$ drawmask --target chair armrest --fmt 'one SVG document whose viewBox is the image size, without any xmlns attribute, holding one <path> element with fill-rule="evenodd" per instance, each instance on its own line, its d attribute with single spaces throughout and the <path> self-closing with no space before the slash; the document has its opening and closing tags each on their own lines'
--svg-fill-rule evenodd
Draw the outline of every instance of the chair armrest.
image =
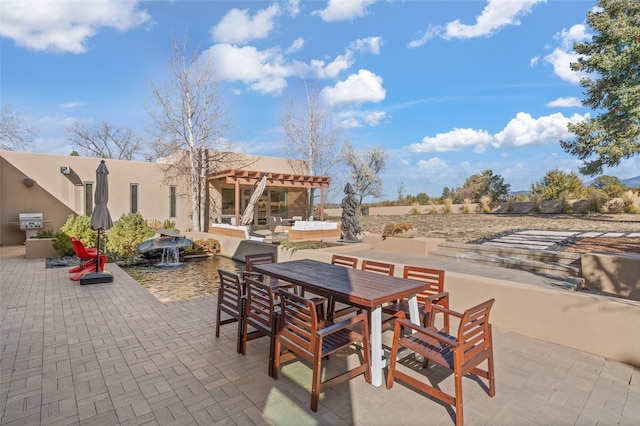
<svg viewBox="0 0 640 426">
<path fill-rule="evenodd" d="M 439 312 L 444 314 L 446 316 L 453 316 L 460 319 L 464 316 L 459 313 L 446 308 L 440 305 L 431 303 L 433 304 L 425 305 L 425 314 L 429 314 L 429 321 L 428 326 L 433 327 L 436 314 Z M 431 308 L 427 312 L 427 307 Z"/>
<path fill-rule="evenodd" d="M 432 304 L 444 299 L 447 299 L 449 296 L 449 292 L 438 292 L 440 293 L 436 293 L 429 296 L 424 300 L 429 300 Z"/>
<path fill-rule="evenodd" d="M 363 322 L 368 320 L 367 313 L 361 313 L 338 323 L 335 323 L 327 327 L 321 329 L 316 332 L 318 337 L 323 337 L 334 333 L 339 330 L 347 328 L 358 323 Z"/>
<path fill-rule="evenodd" d="M 451 336 L 438 331 L 432 327 L 425 328 L 419 325 L 414 324 L 408 320 L 404 319 L 398 318 L 396 322 L 396 327 L 403 327 L 408 328 L 435 340 L 439 342 L 455 348 L 459 347 L 459 344 L 457 340 Z M 414 333 L 413 337 L 419 338 Z"/>
</svg>

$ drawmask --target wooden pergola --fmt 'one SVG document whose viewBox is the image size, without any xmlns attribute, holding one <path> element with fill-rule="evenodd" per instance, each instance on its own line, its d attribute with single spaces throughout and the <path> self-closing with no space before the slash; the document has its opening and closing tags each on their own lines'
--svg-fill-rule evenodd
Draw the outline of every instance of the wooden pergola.
<svg viewBox="0 0 640 426">
<path fill-rule="evenodd" d="M 266 173 L 267 179 L 266 187 L 304 189 L 320 189 L 320 220 L 324 220 L 324 205 L 325 189 L 329 189 L 330 177 L 324 176 L 314 176 L 286 173 L 254 171 L 239 169 L 227 169 L 222 171 L 210 174 L 207 180 L 221 183 L 234 185 L 235 221 L 239 224 L 240 214 L 240 186 L 254 186 Z"/>
</svg>

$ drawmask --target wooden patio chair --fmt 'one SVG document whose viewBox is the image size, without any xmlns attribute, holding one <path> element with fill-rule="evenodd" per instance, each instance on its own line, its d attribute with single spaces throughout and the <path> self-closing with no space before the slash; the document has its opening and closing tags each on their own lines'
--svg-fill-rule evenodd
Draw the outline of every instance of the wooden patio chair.
<svg viewBox="0 0 640 426">
<path fill-rule="evenodd" d="M 387 389 L 392 388 L 395 379 L 403 382 L 454 407 L 456 415 L 456 425 L 463 425 L 463 404 L 462 377 L 470 373 L 485 378 L 489 383 L 489 396 L 495 396 L 495 385 L 491 326 L 489 322 L 489 315 L 495 299 L 491 299 L 465 311 L 461 314 L 438 305 L 430 305 L 430 311 L 428 327 L 418 326 L 405 319 L 397 319 L 394 326 L 394 334 L 387 380 Z M 398 371 L 396 358 L 403 347 L 424 357 L 423 368 L 427 367 L 429 360 L 445 368 L 453 370 L 455 385 L 455 396 L 446 393 L 441 390 L 405 373 Z M 460 320 L 456 336 L 436 330 L 433 326 L 436 313 L 453 316 Z M 487 369 L 483 370 L 477 366 L 487 360 Z"/>
<path fill-rule="evenodd" d="M 327 312 L 326 317 L 331 321 L 341 316 L 347 315 L 355 312 L 359 313 L 363 310 L 349 305 L 344 306 L 339 309 L 336 309 L 336 302 L 334 298 L 330 297 L 327 302 Z M 331 262 L 332 264 L 339 265 L 355 269 L 357 268 L 358 258 L 343 255 L 333 254 Z"/>
<path fill-rule="evenodd" d="M 421 281 L 429 284 L 429 288 L 426 289 L 417 294 L 418 306 L 419 313 L 422 317 L 422 324 L 425 328 L 428 323 L 428 317 L 431 304 L 437 304 L 445 308 L 449 309 L 449 293 L 444 291 L 444 285 L 445 271 L 421 267 L 406 265 L 403 272 L 403 278 Z M 397 317 L 410 318 L 408 299 L 405 298 L 389 305 L 383 307 L 382 312 L 386 314 L 392 315 L 392 317 L 383 319 L 386 323 Z M 450 319 L 448 315 L 445 315 L 443 332 L 449 333 L 450 329 Z"/>
<path fill-rule="evenodd" d="M 245 256 L 245 266 L 246 270 L 243 276 L 243 280 L 250 276 L 258 280 L 262 280 L 262 275 L 255 272 L 253 268 L 256 265 L 268 264 L 277 262 L 275 252 L 268 252 L 264 253 L 249 254 Z M 270 281 L 272 287 L 277 287 L 294 288 L 295 286 L 290 283 L 285 283 L 273 278 Z"/>
<path fill-rule="evenodd" d="M 301 358 L 310 362 L 313 372 L 311 395 L 311 410 L 315 412 L 318 408 L 319 396 L 326 388 L 345 381 L 364 373 L 366 382 L 371 383 L 370 363 L 369 330 L 367 315 L 362 313 L 339 323 L 323 322 L 318 322 L 316 301 L 304 298 L 286 290 L 278 289 L 282 306 L 281 327 L 276 340 L 274 356 L 274 373 L 277 380 L 281 363 L 296 358 Z M 348 347 L 359 341 L 363 352 L 363 362 L 359 365 L 336 376 L 321 381 L 323 358 Z M 360 325 L 360 333 L 353 329 L 355 325 Z"/>
<path fill-rule="evenodd" d="M 218 269 L 219 277 L 219 283 L 216 314 L 216 337 L 219 338 L 221 325 L 237 322 L 237 352 L 244 354 L 246 349 L 243 343 L 242 327 L 245 299 L 245 291 L 238 275 L 234 273 L 220 269 Z M 222 319 L 223 312 L 228 318 Z"/>
<path fill-rule="evenodd" d="M 261 280 L 254 277 L 248 276 L 245 281 L 246 287 L 246 301 L 243 320 L 242 337 L 243 353 L 246 353 L 246 342 L 259 337 L 266 336 L 270 338 L 269 362 L 268 369 L 270 377 L 274 377 L 274 364 L 273 357 L 280 312 L 279 302 L 276 302 L 276 296 L 274 287 L 269 286 Z M 248 327 L 251 326 L 255 331 L 248 333 Z"/>
<path fill-rule="evenodd" d="M 364 259 L 361 268 L 362 270 L 374 272 L 392 276 L 394 275 L 395 265 L 388 263 Z"/>
</svg>

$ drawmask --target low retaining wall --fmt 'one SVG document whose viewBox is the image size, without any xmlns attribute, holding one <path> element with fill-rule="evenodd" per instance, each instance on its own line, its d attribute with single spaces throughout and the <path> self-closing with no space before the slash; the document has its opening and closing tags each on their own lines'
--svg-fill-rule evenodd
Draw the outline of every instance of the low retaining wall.
<svg viewBox="0 0 640 426">
<path fill-rule="evenodd" d="M 24 256 L 28 259 L 41 258 L 55 258 L 60 255 L 54 250 L 53 245 L 53 238 L 28 238 L 25 242 L 25 249 L 26 255 Z"/>
<path fill-rule="evenodd" d="M 640 254 L 628 253 L 594 252 L 582 254 L 581 261 L 582 276 L 585 280 L 585 285 L 588 289 L 608 293 L 612 293 L 624 298 L 640 301 Z"/>
</svg>

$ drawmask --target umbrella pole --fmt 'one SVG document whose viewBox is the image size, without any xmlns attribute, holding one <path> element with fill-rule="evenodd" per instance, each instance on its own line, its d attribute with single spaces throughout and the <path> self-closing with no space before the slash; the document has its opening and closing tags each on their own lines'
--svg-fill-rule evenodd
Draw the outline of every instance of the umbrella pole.
<svg viewBox="0 0 640 426">
<path fill-rule="evenodd" d="M 97 248 L 96 253 L 97 251 L 96 260 L 96 272 L 101 272 L 100 269 L 100 229 L 98 229 L 97 240 Z"/>
</svg>

